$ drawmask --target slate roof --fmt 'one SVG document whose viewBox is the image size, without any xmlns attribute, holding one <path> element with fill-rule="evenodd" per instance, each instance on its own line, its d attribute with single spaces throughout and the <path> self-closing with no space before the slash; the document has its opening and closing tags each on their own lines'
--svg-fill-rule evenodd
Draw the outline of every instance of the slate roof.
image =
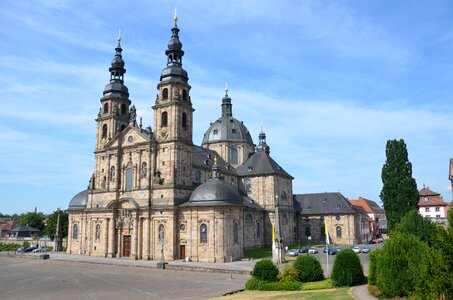
<svg viewBox="0 0 453 300">
<path fill-rule="evenodd" d="M 277 162 L 264 151 L 258 151 L 253 154 L 246 162 L 237 168 L 237 174 L 240 176 L 253 176 L 268 175 L 275 174 L 294 179 L 291 175 L 284 170 Z"/>
<path fill-rule="evenodd" d="M 17 227 L 10 231 L 13 232 L 39 232 L 41 231 L 37 229 L 32 227 L 26 226 L 22 226 L 24 225 Z"/>
<path fill-rule="evenodd" d="M 217 155 L 215 151 L 210 150 L 203 148 L 199 146 L 194 146 L 192 153 L 192 161 L 193 167 L 201 169 L 211 170 L 214 162 L 213 161 L 214 157 L 217 157 L 217 164 L 220 168 L 221 173 L 223 174 L 236 175 L 236 169 Z"/>
<path fill-rule="evenodd" d="M 222 179 L 216 178 L 207 181 L 202 184 L 195 189 L 191 195 L 189 201 L 180 206 L 184 206 L 240 206 L 244 205 L 242 195 L 236 187 Z"/>
<path fill-rule="evenodd" d="M 75 210 L 82 209 L 86 208 L 88 199 L 88 190 L 84 190 L 75 195 L 71 200 L 69 204 L 69 209 L 67 210 Z"/>
<path fill-rule="evenodd" d="M 343 214 L 355 214 L 359 213 L 348 201 L 341 193 L 337 192 L 326 192 L 322 193 L 302 194 L 298 194 L 292 195 L 295 203 L 295 207 L 299 208 L 299 212 L 303 215 L 310 215 Z"/>
</svg>

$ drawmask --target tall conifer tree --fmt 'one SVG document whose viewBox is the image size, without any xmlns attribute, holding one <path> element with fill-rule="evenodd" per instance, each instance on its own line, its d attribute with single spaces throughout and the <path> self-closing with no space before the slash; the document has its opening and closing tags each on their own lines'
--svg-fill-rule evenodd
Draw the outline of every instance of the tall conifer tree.
<svg viewBox="0 0 453 300">
<path fill-rule="evenodd" d="M 408 154 L 406 145 L 403 139 L 398 140 L 388 140 L 386 147 L 386 161 L 382 169 L 382 177 L 383 187 L 380 196 L 383 203 L 388 223 L 388 229 L 392 230 L 404 215 L 417 206 L 419 199 L 419 195 L 415 179 L 412 176 L 412 166 L 408 159 Z"/>
</svg>

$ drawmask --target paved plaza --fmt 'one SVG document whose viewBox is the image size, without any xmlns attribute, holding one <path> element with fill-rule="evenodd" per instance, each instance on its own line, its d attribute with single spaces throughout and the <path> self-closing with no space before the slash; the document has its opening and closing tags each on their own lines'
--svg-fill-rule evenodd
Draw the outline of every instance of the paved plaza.
<svg viewBox="0 0 453 300">
<path fill-rule="evenodd" d="M 0 257 L 0 299 L 141 299 L 204 299 L 244 288 L 244 284 L 249 275 L 226 273 L 165 270 L 136 266 L 126 267 L 119 265 L 103 265 L 92 263 L 52 259 L 44 260 L 20 258 Z"/>
</svg>

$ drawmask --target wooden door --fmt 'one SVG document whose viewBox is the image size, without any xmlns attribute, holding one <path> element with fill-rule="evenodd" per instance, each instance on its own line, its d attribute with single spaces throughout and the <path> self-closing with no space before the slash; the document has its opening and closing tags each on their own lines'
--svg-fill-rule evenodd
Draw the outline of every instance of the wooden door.
<svg viewBox="0 0 453 300">
<path fill-rule="evenodd" d="M 123 257 L 129 257 L 131 252 L 131 236 L 129 235 L 124 235 L 123 238 Z"/>
<path fill-rule="evenodd" d="M 180 245 L 180 259 L 185 259 L 185 245 Z"/>
</svg>

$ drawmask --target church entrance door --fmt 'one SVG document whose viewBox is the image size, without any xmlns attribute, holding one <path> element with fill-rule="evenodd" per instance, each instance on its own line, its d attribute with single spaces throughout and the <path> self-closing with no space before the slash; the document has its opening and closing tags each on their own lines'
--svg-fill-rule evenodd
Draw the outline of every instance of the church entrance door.
<svg viewBox="0 0 453 300">
<path fill-rule="evenodd" d="M 131 252 L 131 236 L 129 235 L 124 235 L 123 238 L 123 257 L 129 257 Z"/>
<path fill-rule="evenodd" d="M 180 255 L 180 259 L 185 259 L 185 245 L 180 245 L 180 253 L 179 251 Z"/>
</svg>

